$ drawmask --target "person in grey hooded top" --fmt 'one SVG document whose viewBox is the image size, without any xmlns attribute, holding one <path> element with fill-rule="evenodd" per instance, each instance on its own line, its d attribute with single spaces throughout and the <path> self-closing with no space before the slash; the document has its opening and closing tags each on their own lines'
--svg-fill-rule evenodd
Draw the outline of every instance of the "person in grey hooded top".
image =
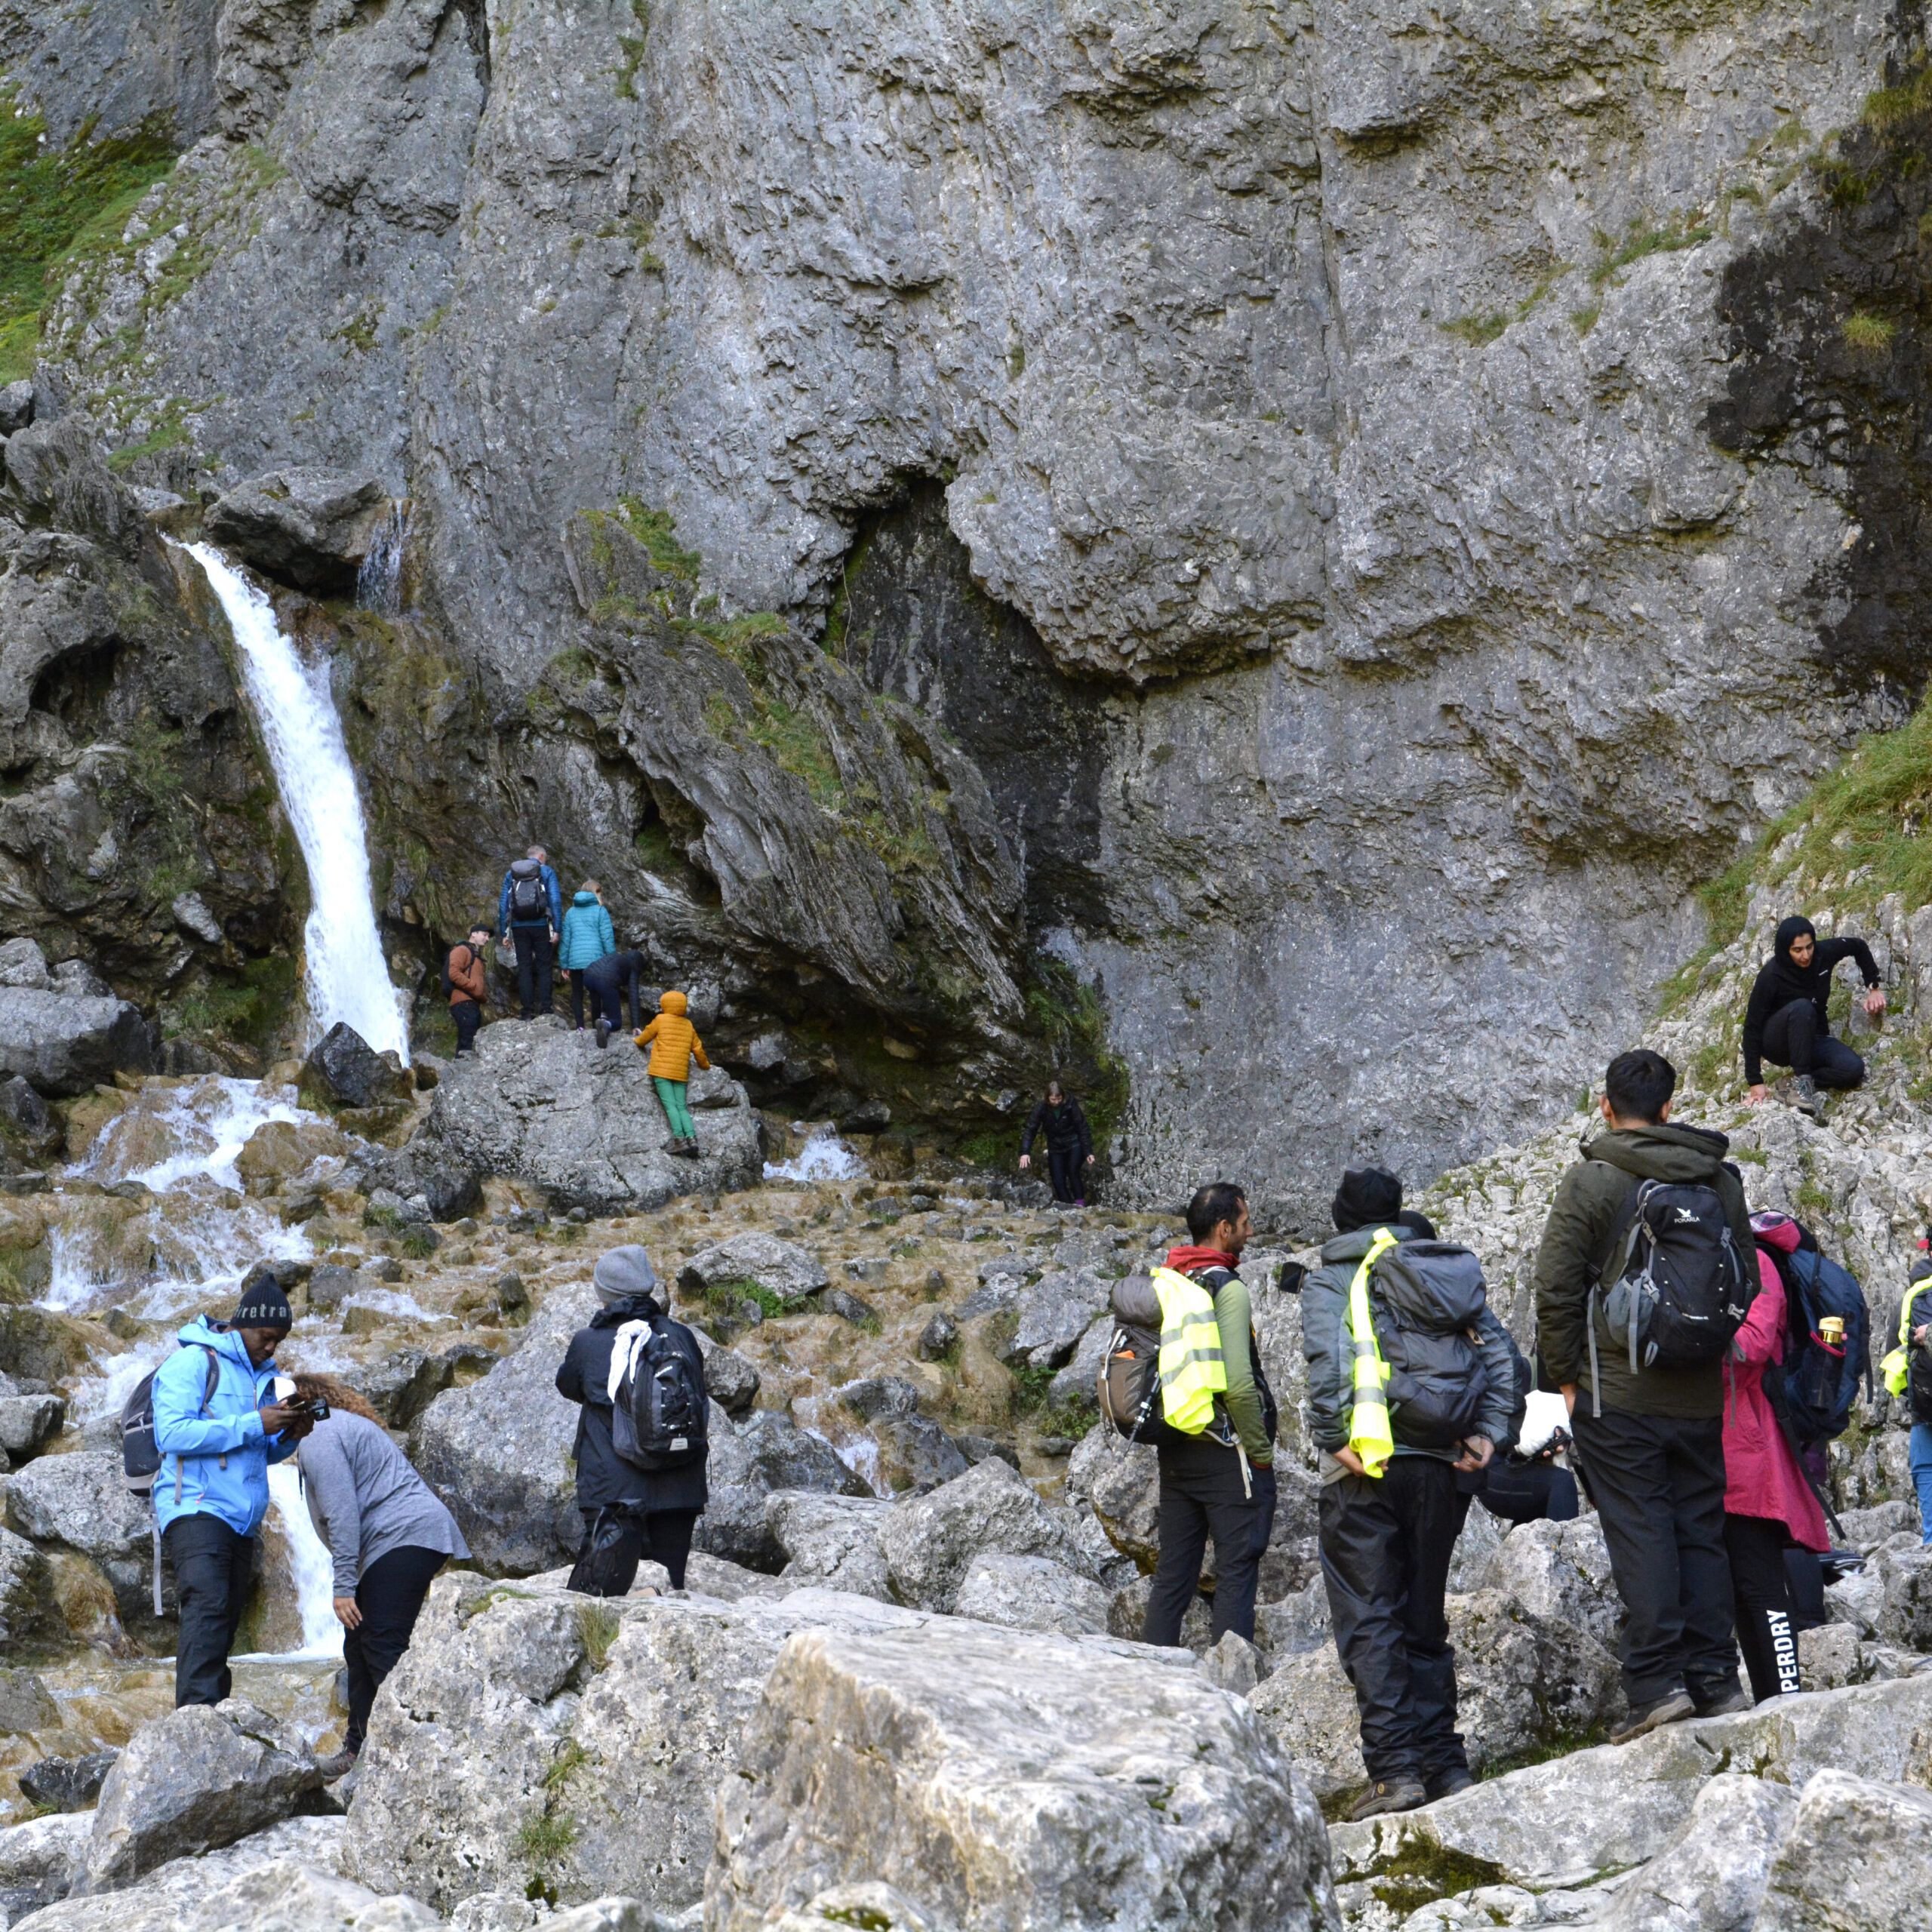
<svg viewBox="0 0 1932 1932">
<path fill-rule="evenodd" d="M 295 1400 L 306 1410 L 325 1402 L 330 1411 L 302 1443 L 297 1454 L 309 1515 L 332 1559 L 334 1608 L 345 1630 L 344 1655 L 348 1682 L 349 1721 L 342 1752 L 325 1767 L 332 1777 L 346 1773 L 361 1750 L 376 1692 L 405 1651 L 431 1581 L 449 1558 L 467 1558 L 470 1552 L 451 1512 L 411 1466 L 364 1399 L 344 1384 L 324 1375 L 295 1375 Z"/>
</svg>

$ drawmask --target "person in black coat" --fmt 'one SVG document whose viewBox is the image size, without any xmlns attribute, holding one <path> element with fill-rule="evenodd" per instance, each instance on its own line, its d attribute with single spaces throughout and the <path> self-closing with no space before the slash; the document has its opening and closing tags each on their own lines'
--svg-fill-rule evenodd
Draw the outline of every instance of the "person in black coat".
<svg viewBox="0 0 1932 1932">
<path fill-rule="evenodd" d="M 577 1503 L 584 1522 L 584 1538 L 572 1585 L 595 1563 L 595 1594 L 626 1594 L 645 1557 L 664 1565 L 674 1588 L 683 1588 L 695 1523 L 708 1500 L 705 1463 L 648 1472 L 618 1456 L 613 1438 L 613 1407 L 608 1383 L 617 1331 L 626 1322 L 661 1316 L 666 1311 L 656 1297 L 657 1277 L 644 1248 L 632 1244 L 608 1251 L 596 1263 L 592 1281 L 603 1306 L 588 1326 L 574 1334 L 555 1380 L 559 1394 L 581 1405 L 574 1449 Z"/>
<path fill-rule="evenodd" d="M 1022 1171 L 1030 1168 L 1032 1147 L 1044 1129 L 1054 1197 L 1058 1201 L 1084 1206 L 1087 1176 L 1094 1159 L 1088 1127 L 1079 1102 L 1066 1094 L 1057 1078 L 1048 1083 L 1044 1098 L 1034 1106 L 1026 1125 L 1019 1164 Z"/>
<path fill-rule="evenodd" d="M 1814 1115 L 1819 1109 L 1818 1089 L 1848 1090 L 1862 1084 L 1866 1071 L 1863 1057 L 1830 1033 L 1828 1008 L 1832 975 L 1838 963 L 1848 958 L 1856 961 L 1867 989 L 1862 1001 L 1866 1012 L 1876 1016 L 1887 1003 L 1874 958 L 1863 940 L 1850 936 L 1818 941 L 1810 921 L 1799 915 L 1783 920 L 1776 931 L 1773 956 L 1761 966 L 1752 990 L 1743 1023 L 1742 1046 L 1750 1105 L 1760 1104 L 1767 1096 L 1761 1063 L 1764 1057 L 1792 1068 L 1797 1107 Z"/>
</svg>

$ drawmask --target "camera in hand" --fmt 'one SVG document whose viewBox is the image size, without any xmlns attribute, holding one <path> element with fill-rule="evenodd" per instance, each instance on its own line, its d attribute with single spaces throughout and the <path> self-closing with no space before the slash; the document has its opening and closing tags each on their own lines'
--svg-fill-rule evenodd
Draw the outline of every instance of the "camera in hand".
<svg viewBox="0 0 1932 1932">
<path fill-rule="evenodd" d="M 331 1412 L 328 1401 L 318 1397 L 312 1397 L 292 1403 L 289 1405 L 295 1413 L 314 1423 L 328 1420 Z"/>
</svg>

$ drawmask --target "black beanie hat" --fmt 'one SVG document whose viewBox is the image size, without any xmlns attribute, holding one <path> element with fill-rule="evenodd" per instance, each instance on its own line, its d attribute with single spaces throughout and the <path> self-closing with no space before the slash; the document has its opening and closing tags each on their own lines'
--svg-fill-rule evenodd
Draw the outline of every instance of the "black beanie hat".
<svg viewBox="0 0 1932 1932">
<path fill-rule="evenodd" d="M 1783 920 L 1777 928 L 1774 940 L 1774 952 L 1779 958 L 1788 958 L 1791 945 L 1798 937 L 1808 936 L 1815 938 L 1815 930 L 1811 922 L 1802 915 L 1792 915 Z"/>
<path fill-rule="evenodd" d="M 233 1329 L 248 1327 L 288 1331 L 292 1326 L 292 1312 L 288 1297 L 278 1280 L 272 1272 L 263 1272 L 258 1279 L 244 1287 L 229 1325 Z"/>
<path fill-rule="evenodd" d="M 1346 1169 L 1332 1204 L 1331 1214 L 1337 1232 L 1345 1232 L 1391 1221 L 1401 1211 L 1402 1192 L 1401 1181 L 1385 1171 L 1373 1167 Z"/>
</svg>

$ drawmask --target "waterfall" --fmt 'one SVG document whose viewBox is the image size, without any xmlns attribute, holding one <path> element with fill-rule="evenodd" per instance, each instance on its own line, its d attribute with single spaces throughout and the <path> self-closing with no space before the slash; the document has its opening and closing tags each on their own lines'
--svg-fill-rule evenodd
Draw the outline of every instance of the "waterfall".
<svg viewBox="0 0 1932 1932">
<path fill-rule="evenodd" d="M 405 499 L 394 499 L 387 515 L 374 534 L 358 573 L 356 601 L 361 607 L 389 617 L 398 614 L 401 609 L 401 574 L 408 526 L 408 506 Z"/>
<path fill-rule="evenodd" d="M 306 987 L 311 1027 L 315 1035 L 344 1020 L 377 1051 L 394 1050 L 406 1064 L 409 1057 L 402 999 L 389 977 L 376 926 L 362 807 L 325 669 L 311 671 L 279 626 L 267 595 L 211 545 L 185 546 L 203 569 L 229 622 L 241 656 L 245 687 L 306 863 L 312 903 L 306 932 Z"/>
<path fill-rule="evenodd" d="M 298 1651 L 275 1654 L 312 1658 L 341 1656 L 343 1629 L 333 1609 L 333 1565 L 329 1551 L 315 1530 L 303 1496 L 300 1472 L 293 1458 L 271 1466 L 268 1473 L 272 1509 L 278 1518 L 287 1542 L 302 1626 L 302 1646 Z"/>
</svg>

